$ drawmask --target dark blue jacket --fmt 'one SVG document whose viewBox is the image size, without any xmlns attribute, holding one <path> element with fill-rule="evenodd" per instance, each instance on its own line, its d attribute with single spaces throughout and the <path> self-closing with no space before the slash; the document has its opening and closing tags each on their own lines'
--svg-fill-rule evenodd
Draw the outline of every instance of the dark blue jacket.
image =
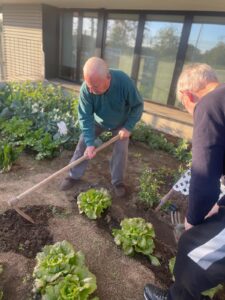
<svg viewBox="0 0 225 300">
<path fill-rule="evenodd" d="M 194 126 L 192 144 L 192 173 L 190 185 L 189 200 L 189 207 L 187 216 L 187 220 L 191 225 L 196 225 L 202 222 L 209 211 L 218 200 L 220 192 L 220 177 L 224 174 L 225 168 L 224 161 L 225 163 L 225 84 L 220 84 L 216 89 L 204 96 L 196 106 L 194 113 Z M 223 204 L 224 200 L 222 198 L 219 204 Z"/>
</svg>

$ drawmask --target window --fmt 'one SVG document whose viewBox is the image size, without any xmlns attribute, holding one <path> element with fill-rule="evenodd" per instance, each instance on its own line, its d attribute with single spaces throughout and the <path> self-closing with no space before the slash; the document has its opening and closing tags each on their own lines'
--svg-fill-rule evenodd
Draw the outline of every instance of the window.
<svg viewBox="0 0 225 300">
<path fill-rule="evenodd" d="M 184 18 L 181 16 L 166 16 L 148 15 L 145 24 L 142 46 L 140 63 L 137 86 L 138 86 L 140 92 L 145 99 L 149 99 L 155 102 L 166 104 L 169 92 L 175 64 L 177 52 L 180 41 Z"/>
<path fill-rule="evenodd" d="M 114 68 L 122 70 L 130 76 L 131 74 L 133 60 L 133 56 L 136 37 L 138 24 L 138 15 L 118 14 L 109 14 L 107 22 L 107 26 L 105 46 L 104 53 L 104 58 L 107 62 L 111 68 Z"/>
<path fill-rule="evenodd" d="M 60 49 L 60 67 L 59 65 L 60 72 L 60 76 L 67 79 L 74 80 L 75 80 L 76 69 L 77 65 L 77 49 L 78 21 L 78 14 L 69 12 L 62 14 L 60 21 L 60 44 L 61 42 Z"/>
<path fill-rule="evenodd" d="M 83 76 L 83 72 L 82 72 L 85 61 L 89 58 L 95 55 L 97 33 L 98 17 L 97 13 L 85 13 L 83 17 L 82 36 L 81 51 L 81 55 L 80 59 L 81 63 L 80 64 L 80 78 L 84 77 Z"/>
<path fill-rule="evenodd" d="M 202 17 L 196 16 L 194 18 L 188 43 L 188 49 L 186 55 L 185 64 L 190 63 L 198 62 L 202 63 L 206 63 L 215 69 L 220 80 L 223 82 L 225 81 L 225 19 L 218 17 Z"/>
</svg>

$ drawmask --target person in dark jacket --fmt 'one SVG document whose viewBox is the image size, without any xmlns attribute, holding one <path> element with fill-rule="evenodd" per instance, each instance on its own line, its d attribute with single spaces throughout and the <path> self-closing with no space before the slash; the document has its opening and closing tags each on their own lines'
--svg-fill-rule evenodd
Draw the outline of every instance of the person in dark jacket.
<svg viewBox="0 0 225 300">
<path fill-rule="evenodd" d="M 77 146 L 71 161 L 76 160 L 85 154 L 91 160 L 95 155 L 95 140 L 103 131 L 111 131 L 113 135 L 119 134 L 121 140 L 115 141 L 112 158 L 110 164 L 111 176 L 111 180 L 115 193 L 119 197 L 123 197 L 126 191 L 124 184 L 124 178 L 128 153 L 128 146 L 130 134 L 136 123 L 140 120 L 143 110 L 143 100 L 136 88 L 132 80 L 123 72 L 119 70 L 113 70 L 109 69 L 105 61 L 97 57 L 91 57 L 85 64 L 83 69 L 84 81 L 81 87 L 79 100 L 78 115 L 79 122 L 82 132 Z M 86 169 L 88 161 L 86 161 L 71 169 L 68 177 L 65 178 L 61 185 L 61 190 L 67 190 L 73 187 L 76 183 L 83 175 Z"/>
<path fill-rule="evenodd" d="M 220 283 L 225 282 L 225 219 L 224 196 L 218 202 L 220 191 L 220 179 L 225 170 L 225 84 L 220 84 L 214 70 L 209 66 L 205 64 L 193 64 L 186 66 L 180 76 L 177 85 L 177 96 L 189 113 L 193 115 L 194 121 L 194 126 L 192 142 L 192 157 L 191 176 L 189 194 L 189 205 L 185 220 L 185 231 L 181 237 L 178 244 L 178 250 L 174 270 L 175 281 L 167 293 L 151 284 L 146 285 L 144 291 L 145 300 L 194 300 L 207 299 L 200 293 L 216 286 Z"/>
</svg>

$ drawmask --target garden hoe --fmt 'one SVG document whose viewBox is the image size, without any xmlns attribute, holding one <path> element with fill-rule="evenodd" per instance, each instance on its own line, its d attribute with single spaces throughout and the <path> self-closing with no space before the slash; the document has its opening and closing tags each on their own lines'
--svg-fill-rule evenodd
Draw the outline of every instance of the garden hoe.
<svg viewBox="0 0 225 300">
<path fill-rule="evenodd" d="M 54 178 L 59 175 L 75 166 L 79 165 L 79 164 L 88 159 L 87 156 L 83 155 L 83 156 L 76 160 L 72 162 L 63 168 L 59 170 L 43 180 L 27 190 L 19 195 L 7 201 L 9 206 L 16 210 L 17 213 L 27 220 L 32 223 L 35 223 L 34 220 L 20 209 L 14 206 L 16 206 L 18 202 L 18 201 L 22 199 L 25 196 L 38 189 L 45 184 L 49 182 Z M 120 139 L 119 135 L 117 135 L 105 143 L 104 143 L 96 149 L 96 154 L 110 145 Z"/>
</svg>

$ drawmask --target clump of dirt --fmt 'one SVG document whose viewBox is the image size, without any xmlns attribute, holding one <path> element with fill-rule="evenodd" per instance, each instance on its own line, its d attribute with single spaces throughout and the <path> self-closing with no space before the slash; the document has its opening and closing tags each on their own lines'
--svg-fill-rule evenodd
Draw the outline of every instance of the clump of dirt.
<svg viewBox="0 0 225 300">
<path fill-rule="evenodd" d="M 34 258 L 44 245 L 53 244 L 53 238 L 51 234 L 48 229 L 48 220 L 53 217 L 56 213 L 60 213 L 63 209 L 62 208 L 46 206 L 28 206 L 22 210 L 34 219 L 35 225 L 29 222 L 18 214 L 15 210 L 11 209 L 6 211 L 4 214 L 0 215 L 0 252 L 7 252 L 11 250 L 24 256 L 28 258 Z"/>
</svg>

